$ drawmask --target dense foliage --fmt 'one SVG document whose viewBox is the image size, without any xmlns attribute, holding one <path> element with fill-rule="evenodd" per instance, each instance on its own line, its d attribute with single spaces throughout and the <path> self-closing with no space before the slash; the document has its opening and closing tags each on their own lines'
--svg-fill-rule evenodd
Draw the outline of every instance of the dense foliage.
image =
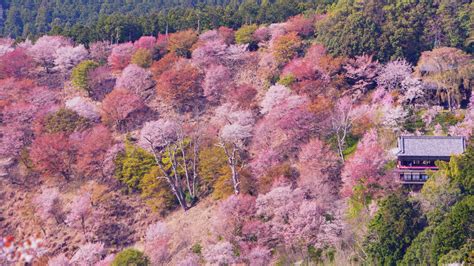
<svg viewBox="0 0 474 266">
<path fill-rule="evenodd" d="M 434 265 L 444 263 L 472 263 L 473 188 L 474 70 L 469 21 L 469 1 L 314 1 L 100 1 L 56 6 L 60 1 L 18 1 L 2 1 L 7 20 L 0 26 L 16 40 L 0 37 L 0 236 L 0 265 L 28 263 L 56 265 L 228 265 L 232 264 L 253 265 L 333 264 L 340 265 Z M 399 135 L 462 136 L 469 147 L 464 154 L 453 155 L 449 162 L 438 162 L 423 187 L 400 184 L 395 147 Z"/>
</svg>

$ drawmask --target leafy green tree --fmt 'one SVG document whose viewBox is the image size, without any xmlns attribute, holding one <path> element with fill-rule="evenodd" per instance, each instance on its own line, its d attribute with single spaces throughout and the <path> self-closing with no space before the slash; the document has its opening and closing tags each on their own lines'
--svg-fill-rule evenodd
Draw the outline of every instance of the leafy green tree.
<svg viewBox="0 0 474 266">
<path fill-rule="evenodd" d="M 256 24 L 250 24 L 252 25 L 247 25 L 243 26 L 235 32 L 235 39 L 237 44 L 248 44 L 251 48 L 256 46 L 257 44 L 255 38 L 253 37 L 253 33 L 255 32 L 258 27 Z"/>
<path fill-rule="evenodd" d="M 143 68 L 149 68 L 151 65 L 153 61 L 152 55 L 150 51 L 146 49 L 140 48 L 142 49 L 138 49 L 133 55 L 131 59 L 131 63 L 134 64 L 135 64 Z"/>
<path fill-rule="evenodd" d="M 140 182 L 139 187 L 141 191 L 141 196 L 145 199 L 147 204 L 155 211 L 160 213 L 162 215 L 166 214 L 175 207 L 179 205 L 174 195 L 169 188 L 169 186 L 165 180 L 158 178 L 160 171 L 158 167 L 154 166 L 148 173 L 144 175 Z"/>
<path fill-rule="evenodd" d="M 72 85 L 79 89 L 85 90 L 88 91 L 90 90 L 88 82 L 88 73 L 99 66 L 99 64 L 91 60 L 84 60 L 75 67 L 72 71 L 71 77 L 71 81 Z"/>
<path fill-rule="evenodd" d="M 472 227 L 474 223 L 474 195 L 469 195 L 453 206 L 451 210 L 446 217 L 433 231 L 432 244 L 433 245 L 432 254 L 433 262 L 438 262 L 439 258 L 444 255 L 449 253 L 451 250 L 455 250 L 460 248 L 470 239 L 474 238 L 474 231 Z"/>
<path fill-rule="evenodd" d="M 410 245 L 412 241 L 425 226 L 425 220 L 421 212 L 419 204 L 409 201 L 408 196 L 401 192 L 396 192 L 388 196 L 380 202 L 379 209 L 372 220 L 369 224 L 369 233 L 364 244 L 368 257 L 369 261 L 378 265 L 394 265 L 403 258 L 406 250 Z"/>
<path fill-rule="evenodd" d="M 152 154 L 141 148 L 133 145 L 130 143 L 126 143 L 125 150 L 122 154 L 118 155 L 115 161 L 116 168 L 115 175 L 116 178 L 123 183 L 132 191 L 139 191 L 142 185 L 141 184 L 142 180 L 146 174 L 150 173 L 153 168 L 155 164 L 154 158 Z"/>
<path fill-rule="evenodd" d="M 57 111 L 46 116 L 44 124 L 44 128 L 47 133 L 55 133 L 62 132 L 69 133 L 87 128 L 89 126 L 89 122 L 87 118 L 82 117 L 74 111 L 66 108 L 62 108 Z"/>
<path fill-rule="evenodd" d="M 135 249 L 130 248 L 122 251 L 117 254 L 112 262 L 111 266 L 146 266 L 150 265 L 149 259 L 141 252 Z"/>
</svg>

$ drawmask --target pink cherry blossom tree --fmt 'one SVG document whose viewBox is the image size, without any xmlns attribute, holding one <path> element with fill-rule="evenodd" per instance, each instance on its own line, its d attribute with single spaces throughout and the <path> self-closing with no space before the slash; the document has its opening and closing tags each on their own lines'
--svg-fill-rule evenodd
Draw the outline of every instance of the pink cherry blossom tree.
<svg viewBox="0 0 474 266">
<path fill-rule="evenodd" d="M 79 173 L 88 178 L 104 178 L 107 176 L 105 171 L 107 160 L 107 153 L 113 142 L 112 134 L 106 126 L 99 124 L 82 133 L 82 136 L 75 142 L 78 150 L 76 163 L 75 166 Z"/>
<path fill-rule="evenodd" d="M 204 95 L 208 100 L 209 102 L 214 103 L 218 103 L 221 97 L 227 90 L 231 82 L 231 74 L 229 70 L 225 67 L 221 65 L 211 65 L 206 72 L 205 77 L 203 83 L 203 91 Z"/>
<path fill-rule="evenodd" d="M 58 225 L 63 222 L 63 208 L 60 196 L 59 190 L 56 188 L 43 188 L 41 194 L 35 197 L 34 202 L 37 208 L 37 213 L 44 221 L 48 221 L 50 219 L 54 219 Z"/>
<path fill-rule="evenodd" d="M 240 179 L 238 169 L 241 163 L 241 157 L 247 140 L 252 136 L 252 132 L 255 121 L 251 111 L 235 110 L 229 105 L 226 105 L 216 110 L 216 116 L 221 120 L 222 124 L 219 134 L 219 145 L 224 151 L 226 155 L 228 164 L 231 170 L 231 175 L 235 195 L 240 193 Z"/>
<path fill-rule="evenodd" d="M 89 119 L 93 121 L 96 121 L 100 119 L 100 110 L 95 102 L 92 101 L 88 98 L 78 96 L 73 98 L 66 101 L 65 104 L 66 108 L 70 109 L 74 111 L 81 116 Z"/>
<path fill-rule="evenodd" d="M 327 202 L 330 202 L 336 199 L 338 194 L 337 191 L 341 184 L 339 175 L 340 169 L 340 164 L 337 155 L 326 145 L 320 139 L 312 139 L 307 144 L 303 145 L 298 156 L 299 160 L 297 167 L 300 173 L 298 183 L 300 187 L 307 189 L 315 196 Z"/>
<path fill-rule="evenodd" d="M 134 45 L 137 50 L 140 49 L 140 48 L 149 50 L 150 52 L 154 52 L 154 51 L 156 47 L 156 38 L 152 36 L 143 36 L 138 39 L 138 40 L 134 42 Z"/>
<path fill-rule="evenodd" d="M 282 85 L 278 84 L 270 87 L 268 91 L 266 93 L 260 105 L 261 107 L 260 113 L 264 114 L 268 113 L 272 108 L 285 100 L 291 95 L 291 91 L 286 87 Z"/>
<path fill-rule="evenodd" d="M 409 78 L 412 72 L 412 67 L 410 63 L 403 59 L 397 59 L 397 60 L 389 62 L 381 68 L 377 78 L 376 78 L 378 86 L 385 88 L 389 90 L 400 89 L 403 81 L 407 78 Z"/>
<path fill-rule="evenodd" d="M 66 254 L 61 253 L 61 254 L 55 256 L 48 260 L 48 266 L 72 266 L 72 265 L 69 260 L 65 255 Z"/>
<path fill-rule="evenodd" d="M 102 103 L 101 110 L 102 118 L 105 123 L 113 125 L 117 129 L 121 129 L 125 121 L 130 114 L 144 107 L 143 101 L 136 95 L 123 89 L 114 89 L 111 93 L 107 94 Z"/>
<path fill-rule="evenodd" d="M 254 266 L 262 266 L 269 265 L 271 258 L 271 251 L 267 248 L 262 246 L 258 246 L 254 248 L 253 248 L 247 256 L 247 260 L 249 261 L 249 265 Z"/>
<path fill-rule="evenodd" d="M 251 162 L 252 171 L 258 179 L 262 177 L 268 170 L 289 158 L 295 158 L 299 147 L 303 143 L 307 141 L 311 133 L 316 133 L 317 127 L 315 115 L 308 110 L 308 98 L 295 95 L 291 95 L 272 108 L 255 126 L 252 142 L 250 148 L 250 152 L 254 155 Z"/>
<path fill-rule="evenodd" d="M 225 241 L 221 241 L 204 249 L 203 256 L 207 263 L 211 264 L 220 265 L 229 265 L 237 262 L 237 258 L 234 254 L 234 249 L 233 245 L 229 242 Z"/>
<path fill-rule="evenodd" d="M 72 46 L 66 46 L 58 48 L 56 52 L 54 62 L 56 69 L 57 69 L 63 72 L 67 72 L 71 70 L 75 66 L 79 63 L 84 60 L 88 57 L 88 52 L 83 45 L 79 45 L 74 47 Z"/>
<path fill-rule="evenodd" d="M 341 159 L 343 161 L 345 160 L 343 152 L 346 147 L 346 140 L 355 121 L 359 119 L 364 116 L 367 111 L 363 109 L 354 108 L 354 104 L 352 99 L 347 96 L 339 99 L 336 105 L 330 118 L 332 132 L 335 134 L 337 142 L 338 152 Z"/>
<path fill-rule="evenodd" d="M 50 69 L 54 66 L 54 62 L 58 49 L 65 46 L 70 46 L 71 42 L 67 39 L 63 37 L 59 36 L 52 36 L 44 35 L 37 40 L 34 45 L 29 48 L 28 51 L 31 55 L 35 61 L 45 68 L 46 72 L 49 73 Z"/>
<path fill-rule="evenodd" d="M 133 43 L 129 42 L 125 43 L 119 44 L 113 47 L 111 53 L 108 58 L 108 63 L 111 67 L 112 69 L 117 70 L 121 70 L 125 68 L 130 62 L 132 56 L 135 51 L 135 49 Z"/>
<path fill-rule="evenodd" d="M 197 173 L 199 142 L 199 133 L 188 134 L 182 124 L 174 120 L 161 119 L 157 121 L 147 122 L 141 130 L 139 141 L 139 145 L 145 149 L 153 153 L 156 165 L 160 168 L 162 176 L 156 178 L 164 178 L 167 182 L 183 210 L 187 210 L 189 207 L 185 197 L 187 192 L 191 197 L 191 205 L 197 198 L 198 172 Z M 163 160 L 163 156 L 169 156 L 169 167 Z M 182 171 L 178 170 L 179 167 Z"/>
<path fill-rule="evenodd" d="M 106 63 L 109 56 L 112 50 L 112 46 L 110 42 L 106 41 L 99 41 L 91 44 L 89 50 L 91 59 L 102 64 L 102 63 Z"/>
<path fill-rule="evenodd" d="M 374 88 L 376 84 L 376 78 L 380 68 L 378 61 L 373 61 L 373 56 L 364 55 L 362 56 L 358 56 L 354 59 L 350 60 L 344 67 L 346 74 L 346 78 L 349 83 L 352 87 L 351 92 L 354 97 L 359 97 L 364 94 L 370 89 Z"/>
<path fill-rule="evenodd" d="M 130 64 L 123 70 L 121 76 L 117 80 L 115 87 L 120 89 L 124 89 L 135 94 L 140 96 L 144 101 L 148 100 L 154 93 L 154 89 L 155 83 L 152 76 L 151 72 L 138 66 L 134 64 Z"/>
<path fill-rule="evenodd" d="M 343 194 L 347 195 L 351 195 L 353 186 L 361 183 L 370 189 L 368 193 L 375 193 L 370 187 L 375 187 L 378 185 L 383 185 L 388 182 L 382 172 L 386 159 L 385 152 L 382 146 L 379 144 L 377 132 L 373 129 L 364 135 L 357 147 L 355 154 L 348 159 L 345 164 L 342 173 L 343 188 L 342 189 Z"/>
<path fill-rule="evenodd" d="M 70 261 L 71 265 L 85 266 L 94 265 L 101 260 L 101 258 L 104 252 L 104 244 L 99 242 L 100 243 L 88 243 L 84 244 L 78 248 L 74 254 Z"/>
<path fill-rule="evenodd" d="M 168 249 L 169 241 L 171 236 L 169 232 L 165 223 L 161 222 L 156 222 L 158 223 L 151 224 L 147 229 L 145 237 L 145 253 L 150 259 L 152 264 L 159 265 L 166 264 L 168 260 L 170 255 Z"/>
<path fill-rule="evenodd" d="M 186 256 L 181 260 L 177 263 L 177 266 L 199 266 L 200 264 L 200 259 L 198 255 L 194 254 L 189 254 Z"/>
<path fill-rule="evenodd" d="M 89 234 L 86 230 L 87 228 L 90 232 L 91 227 L 95 224 L 95 221 L 97 213 L 95 209 L 93 208 L 92 203 L 92 196 L 89 192 L 85 192 L 76 196 L 71 203 L 69 207 L 70 211 L 66 218 L 66 221 L 69 226 L 81 229 L 81 230 L 87 240 Z"/>
<path fill-rule="evenodd" d="M 251 217 L 256 213 L 255 204 L 255 197 L 248 195 L 241 195 L 232 195 L 220 203 L 218 211 L 214 218 L 213 224 L 215 229 L 214 232 L 225 239 L 230 241 L 234 241 L 239 240 L 238 236 L 240 235 L 240 232 L 246 223 L 250 221 Z"/>
</svg>

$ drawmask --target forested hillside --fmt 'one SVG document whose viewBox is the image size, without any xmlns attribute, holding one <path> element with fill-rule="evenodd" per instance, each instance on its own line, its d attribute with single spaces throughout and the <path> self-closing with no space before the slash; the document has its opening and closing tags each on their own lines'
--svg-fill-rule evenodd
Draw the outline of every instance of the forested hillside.
<svg viewBox="0 0 474 266">
<path fill-rule="evenodd" d="M 468 1 L 340 1 L 326 1 L 229 2 L 157 1 L 94 1 L 59 5 L 59 1 L 2 1 L 5 16 L 4 35 L 0 42 L 0 265 L 27 263 L 42 265 L 295 265 L 431 265 L 474 262 L 474 135 L 474 73 L 472 29 L 473 4 Z M 397 137 L 402 135 L 459 136 L 465 139 L 466 151 L 447 162 L 438 161 L 423 187 L 402 185 L 397 168 Z M 39 18 L 35 6 L 43 6 L 44 20 Z"/>
</svg>

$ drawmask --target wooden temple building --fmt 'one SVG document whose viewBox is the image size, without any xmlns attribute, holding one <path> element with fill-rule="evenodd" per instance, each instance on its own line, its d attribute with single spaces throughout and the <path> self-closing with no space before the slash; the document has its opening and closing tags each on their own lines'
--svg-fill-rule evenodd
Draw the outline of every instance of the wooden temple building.
<svg viewBox="0 0 474 266">
<path fill-rule="evenodd" d="M 398 140 L 397 167 L 401 183 L 406 184 L 422 184 L 428 179 L 427 170 L 435 170 L 439 169 L 435 166 L 435 161 L 449 161 L 452 155 L 458 155 L 464 153 L 466 147 L 466 143 L 464 137 L 446 136 L 448 137 L 430 136 L 400 136 Z"/>
</svg>

